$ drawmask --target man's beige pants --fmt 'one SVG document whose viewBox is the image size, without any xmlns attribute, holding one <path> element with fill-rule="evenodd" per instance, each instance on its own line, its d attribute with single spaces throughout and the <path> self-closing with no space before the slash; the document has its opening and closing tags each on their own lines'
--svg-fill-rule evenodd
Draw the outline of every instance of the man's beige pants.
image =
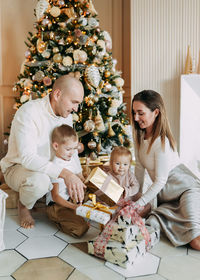
<svg viewBox="0 0 200 280">
<path fill-rule="evenodd" d="M 51 188 L 51 186 L 50 177 L 44 173 L 36 172 L 26 169 L 19 164 L 15 164 L 15 165 L 8 168 L 4 174 L 5 181 L 8 186 L 12 189 L 17 192 L 19 192 L 19 198 L 21 203 L 29 209 L 32 209 L 37 200 L 44 196 Z"/>
</svg>

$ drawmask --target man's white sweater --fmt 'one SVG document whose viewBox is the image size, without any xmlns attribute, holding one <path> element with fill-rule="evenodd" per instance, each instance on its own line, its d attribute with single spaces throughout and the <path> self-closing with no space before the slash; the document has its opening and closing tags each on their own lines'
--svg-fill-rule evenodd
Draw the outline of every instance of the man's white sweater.
<svg viewBox="0 0 200 280">
<path fill-rule="evenodd" d="M 72 126 L 72 117 L 71 113 L 67 118 L 60 117 L 55 115 L 50 104 L 49 95 L 43 98 L 30 101 L 21 106 L 20 108 L 16 113 L 12 122 L 8 146 L 8 151 L 5 157 L 0 162 L 2 171 L 4 174 L 7 168 L 15 164 L 20 164 L 27 169 L 44 173 L 48 175 L 52 178 L 57 178 L 60 174 L 63 168 L 50 161 L 53 157 L 53 151 L 51 147 L 51 134 L 54 128 L 63 124 L 66 124 Z M 81 165 L 77 153 L 73 155 L 76 158 L 77 164 Z"/>
</svg>

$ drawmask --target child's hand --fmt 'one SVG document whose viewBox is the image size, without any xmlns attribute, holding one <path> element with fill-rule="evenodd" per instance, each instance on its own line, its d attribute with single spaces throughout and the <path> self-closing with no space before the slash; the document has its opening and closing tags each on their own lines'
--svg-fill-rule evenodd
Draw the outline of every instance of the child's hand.
<svg viewBox="0 0 200 280">
<path fill-rule="evenodd" d="M 75 210 L 76 210 L 76 208 L 80 206 L 80 204 L 76 204 L 69 202 L 67 203 L 69 204 L 68 208 Z"/>
</svg>

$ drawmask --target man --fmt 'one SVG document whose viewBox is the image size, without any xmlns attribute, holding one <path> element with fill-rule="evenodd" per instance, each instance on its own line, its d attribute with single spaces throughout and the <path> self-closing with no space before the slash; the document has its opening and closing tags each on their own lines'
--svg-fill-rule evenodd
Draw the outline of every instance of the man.
<svg viewBox="0 0 200 280">
<path fill-rule="evenodd" d="M 72 125 L 72 117 L 71 112 L 78 110 L 78 106 L 82 102 L 84 94 L 84 90 L 80 81 L 73 77 L 65 75 L 56 80 L 53 86 L 52 93 L 44 98 L 30 101 L 22 105 L 15 115 L 12 124 L 10 134 L 7 154 L 1 161 L 1 167 L 6 182 L 11 188 L 19 193 L 19 202 L 18 209 L 19 213 L 20 225 L 25 228 L 32 228 L 34 225 L 34 221 L 29 210 L 33 208 L 36 201 L 47 193 L 51 188 L 50 178 L 63 178 L 68 189 L 69 195 L 77 201 L 82 202 L 84 197 L 84 188 L 85 186 L 79 178 L 68 170 L 61 168 L 50 161 L 52 157 L 51 142 L 51 133 L 55 127 L 64 124 Z M 77 161 L 79 161 L 77 153 L 75 155 Z"/>
</svg>

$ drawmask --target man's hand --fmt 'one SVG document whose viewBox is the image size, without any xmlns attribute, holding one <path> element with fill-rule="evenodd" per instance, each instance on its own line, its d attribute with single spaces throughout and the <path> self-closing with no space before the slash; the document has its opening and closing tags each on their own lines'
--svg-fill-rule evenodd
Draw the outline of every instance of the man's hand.
<svg viewBox="0 0 200 280">
<path fill-rule="evenodd" d="M 59 176 L 60 177 L 64 179 L 66 186 L 70 196 L 73 200 L 73 197 L 77 203 L 78 202 L 82 203 L 84 198 L 84 188 L 86 188 L 86 187 L 80 179 L 80 178 L 68 170 L 67 169 L 63 169 Z"/>
</svg>

